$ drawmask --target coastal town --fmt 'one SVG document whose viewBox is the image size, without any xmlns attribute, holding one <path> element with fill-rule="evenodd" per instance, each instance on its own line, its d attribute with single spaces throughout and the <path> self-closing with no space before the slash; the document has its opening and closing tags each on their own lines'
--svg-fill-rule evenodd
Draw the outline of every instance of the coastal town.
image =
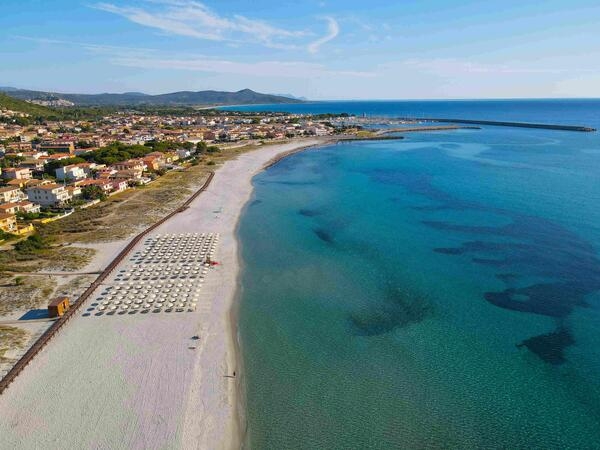
<svg viewBox="0 0 600 450">
<path fill-rule="evenodd" d="M 135 423 L 123 415 L 129 410 L 140 419 L 149 401 L 156 404 L 152 413 L 167 418 L 161 423 L 143 419 L 128 434 L 128 446 L 148 448 L 147 444 L 178 442 L 177 446 L 208 448 L 220 441 L 223 448 L 237 447 L 240 439 L 235 405 L 241 379 L 233 327 L 229 317 L 237 291 L 239 268 L 236 229 L 239 217 L 252 192 L 253 175 L 294 152 L 358 136 L 359 127 L 349 126 L 346 115 L 309 116 L 279 113 L 246 113 L 199 109 L 173 112 L 115 111 L 97 118 L 51 120 L 4 108 L 0 119 L 2 231 L 0 237 L 0 390 L 3 402 L 14 404 L 10 409 L 0 408 L 0 432 L 10 442 L 25 441 L 35 447 L 54 439 L 55 424 L 74 414 L 87 417 L 78 432 L 63 440 L 63 445 L 76 448 L 93 441 L 106 448 L 118 448 L 117 437 L 101 408 L 86 416 L 80 394 L 96 384 L 90 393 L 104 399 L 116 423 Z M 35 403 L 37 412 L 19 423 L 24 425 L 41 413 L 46 418 L 42 433 L 26 435 L 14 427 L 6 414 Z M 47 368 L 63 381 L 40 395 L 27 387 L 31 377 L 48 378 Z M 122 371 L 127 374 L 121 386 L 133 389 L 131 398 L 122 397 L 110 378 Z M 179 419 L 187 409 L 195 411 L 184 422 Z M 122 364 L 114 361 L 118 354 L 127 355 Z M 158 398 L 169 391 L 169 399 Z"/>
<path fill-rule="evenodd" d="M 22 125 L 28 114 L 2 108 L 0 112 L 0 164 L 2 184 L 0 188 L 0 230 L 5 233 L 23 235 L 32 232 L 37 221 L 50 220 L 61 216 L 75 208 L 86 208 L 112 195 L 150 183 L 168 170 L 180 170 L 192 164 L 211 164 L 211 156 L 221 151 L 223 147 L 237 147 L 275 142 L 297 137 L 323 136 L 335 133 L 333 126 L 326 121 L 281 114 L 256 114 L 228 113 L 211 110 L 192 115 L 151 115 L 138 112 L 121 112 L 106 116 L 95 122 L 84 120 L 50 121 L 28 125 Z"/>
</svg>

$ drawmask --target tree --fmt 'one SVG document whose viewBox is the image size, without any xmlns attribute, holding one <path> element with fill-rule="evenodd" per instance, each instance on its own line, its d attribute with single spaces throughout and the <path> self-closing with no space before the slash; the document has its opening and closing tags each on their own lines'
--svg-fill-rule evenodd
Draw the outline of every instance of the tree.
<svg viewBox="0 0 600 450">
<path fill-rule="evenodd" d="M 25 158 L 21 156 L 8 154 L 1 160 L 0 161 L 0 167 L 5 168 L 11 167 L 15 167 L 19 165 L 19 163 L 25 160 Z"/>
<path fill-rule="evenodd" d="M 196 144 L 196 153 L 200 153 L 201 154 L 206 152 L 208 148 L 208 146 L 205 141 L 201 141 Z"/>
<path fill-rule="evenodd" d="M 105 200 L 107 197 L 101 187 L 93 185 L 88 185 L 90 186 L 85 186 L 82 190 L 82 197 L 87 200 Z"/>
<path fill-rule="evenodd" d="M 39 234 L 35 234 L 30 236 L 26 239 L 18 242 L 14 245 L 14 249 L 19 253 L 24 254 L 28 254 L 48 248 L 49 244 L 46 239 L 42 238 Z"/>
</svg>

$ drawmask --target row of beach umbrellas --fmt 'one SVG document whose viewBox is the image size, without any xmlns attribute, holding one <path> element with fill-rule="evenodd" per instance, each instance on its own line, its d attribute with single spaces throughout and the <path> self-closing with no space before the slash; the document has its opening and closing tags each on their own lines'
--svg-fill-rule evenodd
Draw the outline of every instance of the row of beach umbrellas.
<svg viewBox="0 0 600 450">
<path fill-rule="evenodd" d="M 218 233 L 190 233 L 180 234 L 158 235 L 145 241 L 144 247 L 130 258 L 127 265 L 118 272 L 113 282 L 106 286 L 84 312 L 84 316 L 94 316 L 155 313 L 164 312 L 193 312 L 201 298 L 201 290 L 212 266 L 208 261 L 214 254 L 219 238 Z"/>
</svg>

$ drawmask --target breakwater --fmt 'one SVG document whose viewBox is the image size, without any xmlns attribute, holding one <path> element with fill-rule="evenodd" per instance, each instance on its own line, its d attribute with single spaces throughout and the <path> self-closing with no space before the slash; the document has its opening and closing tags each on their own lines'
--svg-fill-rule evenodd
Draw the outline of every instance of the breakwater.
<svg viewBox="0 0 600 450">
<path fill-rule="evenodd" d="M 543 129 L 569 131 L 586 132 L 593 132 L 598 131 L 594 128 L 585 126 L 573 125 L 547 124 L 524 122 L 494 121 L 482 120 L 458 119 L 436 118 L 407 118 L 398 118 L 398 120 L 431 122 L 444 123 L 451 123 L 477 125 L 501 126 L 508 127 L 533 128 Z"/>
</svg>

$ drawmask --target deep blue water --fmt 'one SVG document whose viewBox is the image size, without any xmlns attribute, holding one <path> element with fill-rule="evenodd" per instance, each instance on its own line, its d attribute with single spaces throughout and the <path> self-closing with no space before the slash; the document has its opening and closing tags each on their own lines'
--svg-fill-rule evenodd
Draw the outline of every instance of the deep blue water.
<svg viewBox="0 0 600 450">
<path fill-rule="evenodd" d="M 264 449 L 313 448 L 600 448 L 600 141 L 599 134 L 489 127 L 478 130 L 407 134 L 405 140 L 345 143 L 293 155 L 254 178 L 254 198 L 248 205 L 239 226 L 244 264 L 239 324 L 247 395 L 248 447 Z M 593 125 L 598 113 L 587 110 L 571 122 Z M 528 117 L 502 117 L 508 120 L 541 121 L 542 112 Z"/>
<path fill-rule="evenodd" d="M 553 99 L 537 100 L 467 100 L 445 101 L 438 100 L 420 101 L 355 101 L 315 102 L 298 104 L 256 105 L 220 108 L 225 110 L 270 111 L 317 114 L 324 113 L 346 113 L 362 115 L 389 117 L 422 117 L 530 122 L 572 125 L 584 125 L 600 128 L 600 99 L 583 99 L 571 100 Z"/>
</svg>

